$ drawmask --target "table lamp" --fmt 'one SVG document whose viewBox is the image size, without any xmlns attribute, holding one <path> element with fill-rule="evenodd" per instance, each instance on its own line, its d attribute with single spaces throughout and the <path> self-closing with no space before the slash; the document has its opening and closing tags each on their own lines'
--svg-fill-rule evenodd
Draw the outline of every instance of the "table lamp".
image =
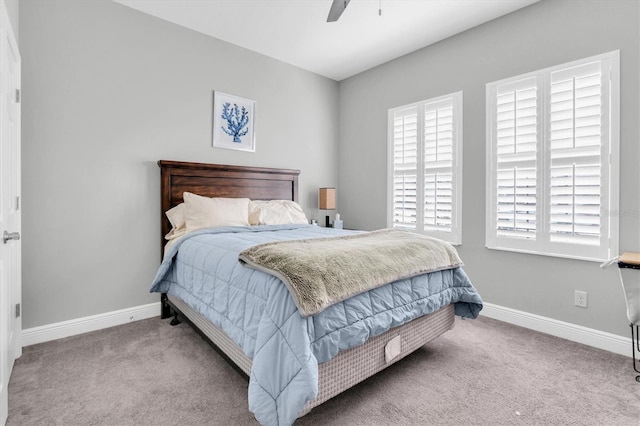
<svg viewBox="0 0 640 426">
<path fill-rule="evenodd" d="M 319 210 L 336 210 L 336 188 L 319 188 Z M 326 217 L 326 227 L 330 227 L 330 219 L 328 215 Z"/>
</svg>

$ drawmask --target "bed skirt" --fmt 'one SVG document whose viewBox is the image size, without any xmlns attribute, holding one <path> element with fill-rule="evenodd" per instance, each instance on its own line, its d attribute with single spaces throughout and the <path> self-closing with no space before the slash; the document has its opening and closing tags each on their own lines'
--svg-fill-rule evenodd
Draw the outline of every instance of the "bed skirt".
<svg viewBox="0 0 640 426">
<path fill-rule="evenodd" d="M 454 327 L 454 304 L 450 304 L 435 312 L 416 319 L 402 326 L 391 329 L 369 340 L 361 345 L 342 352 L 329 361 L 318 365 L 319 374 L 318 395 L 315 400 L 307 402 L 300 414 L 302 416 L 310 412 L 313 408 L 370 377 L 408 355 L 435 338 Z M 233 362 L 241 371 L 250 376 L 252 361 L 226 334 L 179 298 L 167 295 L 169 302 L 195 326 Z M 385 349 L 388 343 L 399 335 L 401 340 L 401 352 L 387 363 L 385 356 Z"/>
</svg>

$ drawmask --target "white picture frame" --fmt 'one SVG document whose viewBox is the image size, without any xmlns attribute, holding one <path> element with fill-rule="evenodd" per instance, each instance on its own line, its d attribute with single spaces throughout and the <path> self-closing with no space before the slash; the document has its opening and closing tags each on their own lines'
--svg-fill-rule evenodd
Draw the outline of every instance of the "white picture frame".
<svg viewBox="0 0 640 426">
<path fill-rule="evenodd" d="M 255 119 L 256 101 L 218 91 L 214 91 L 213 114 L 213 123 L 212 146 L 216 148 L 230 149 L 251 152 L 255 152 Z"/>
</svg>

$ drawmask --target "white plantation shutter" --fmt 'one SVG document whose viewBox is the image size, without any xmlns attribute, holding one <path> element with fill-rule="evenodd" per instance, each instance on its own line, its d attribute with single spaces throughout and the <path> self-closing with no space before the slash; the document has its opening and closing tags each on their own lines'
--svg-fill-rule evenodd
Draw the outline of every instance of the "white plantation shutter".
<svg viewBox="0 0 640 426">
<path fill-rule="evenodd" d="M 458 245 L 461 240 L 461 211 L 462 153 L 461 149 L 462 91 L 453 94 L 395 109 L 389 111 L 390 183 L 390 201 L 389 226 L 410 229 L 435 236 Z"/>
<path fill-rule="evenodd" d="M 453 223 L 453 177 L 452 173 L 441 172 L 427 173 L 425 174 L 424 193 L 425 191 L 424 215 L 424 230 L 430 230 L 451 232 Z"/>
<path fill-rule="evenodd" d="M 496 97 L 496 154 L 497 178 L 495 183 L 497 220 L 494 225 L 499 236 L 507 236 L 520 238 L 535 239 L 537 227 L 537 166 L 536 161 L 538 137 L 537 124 L 538 107 L 537 90 L 537 79 L 534 77 L 498 86 Z"/>
<path fill-rule="evenodd" d="M 417 182 L 417 176 L 414 174 L 403 174 L 394 176 L 394 227 L 409 229 L 416 229 Z"/>
<path fill-rule="evenodd" d="M 454 152 L 454 140 L 455 134 L 453 97 L 436 102 L 425 104 L 424 116 L 424 230 L 451 232 L 454 222 L 453 214 L 454 194 L 453 180 Z"/>
<path fill-rule="evenodd" d="M 591 245 L 599 245 L 602 233 L 600 220 L 602 175 L 601 165 L 603 160 L 601 151 L 604 144 L 602 127 L 603 87 L 601 62 L 597 61 L 576 67 L 551 73 L 550 111 L 549 115 L 550 129 L 549 149 L 550 155 L 550 221 L 549 228 L 551 242 L 558 242 Z"/>
<path fill-rule="evenodd" d="M 415 229 L 417 222 L 417 173 L 418 151 L 418 110 L 416 106 L 404 109 L 395 112 L 393 118 L 393 226 L 408 229 Z"/>
<path fill-rule="evenodd" d="M 493 83 L 487 84 L 488 174 L 487 247 L 598 261 L 611 258 L 617 250 L 618 222 L 616 214 L 618 203 L 619 124 L 619 52 L 606 54 Z"/>
<path fill-rule="evenodd" d="M 521 167 L 515 166 L 498 170 L 497 179 L 497 221 L 496 226 L 498 236 L 504 236 L 531 239 L 536 239 L 536 167 Z"/>
</svg>

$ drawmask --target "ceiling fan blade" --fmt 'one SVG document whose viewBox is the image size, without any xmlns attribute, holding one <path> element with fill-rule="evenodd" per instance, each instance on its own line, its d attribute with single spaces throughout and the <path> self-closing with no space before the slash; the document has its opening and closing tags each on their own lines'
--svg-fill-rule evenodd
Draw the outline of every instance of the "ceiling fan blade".
<svg viewBox="0 0 640 426">
<path fill-rule="evenodd" d="M 327 22 L 336 22 L 342 14 L 351 0 L 333 0 L 327 19 Z"/>
</svg>

